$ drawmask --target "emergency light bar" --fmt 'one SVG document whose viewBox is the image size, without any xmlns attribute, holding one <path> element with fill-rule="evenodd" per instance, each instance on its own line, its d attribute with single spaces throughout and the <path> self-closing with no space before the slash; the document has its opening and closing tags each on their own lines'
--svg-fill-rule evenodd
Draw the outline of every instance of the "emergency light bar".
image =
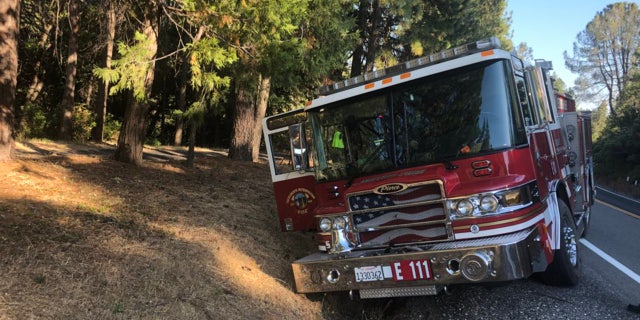
<svg viewBox="0 0 640 320">
<path fill-rule="evenodd" d="M 488 50 L 500 48 L 500 40 L 496 37 L 492 37 L 477 41 L 418 58 L 387 68 L 378 70 L 337 82 L 331 85 L 322 86 L 318 91 L 319 95 L 325 95 L 337 92 L 361 85 L 369 83 L 386 76 L 387 77 L 403 73 L 410 70 L 448 60 L 462 56 L 468 55 Z"/>
</svg>

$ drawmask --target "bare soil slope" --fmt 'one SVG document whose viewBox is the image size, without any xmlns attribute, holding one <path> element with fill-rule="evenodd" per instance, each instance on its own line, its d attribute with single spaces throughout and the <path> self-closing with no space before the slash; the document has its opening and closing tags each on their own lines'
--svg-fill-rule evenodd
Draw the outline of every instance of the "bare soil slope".
<svg viewBox="0 0 640 320">
<path fill-rule="evenodd" d="M 322 319 L 322 301 L 312 301 L 294 293 L 289 262 L 314 250 L 309 235 L 280 233 L 267 165 L 231 161 L 222 153 L 204 149 L 198 150 L 195 168 L 184 168 L 179 149 L 146 149 L 145 163 L 141 168 L 110 160 L 114 147 L 106 145 L 80 145 L 35 141 L 18 144 L 18 161 L 0 164 L 0 313 L 1 319 Z"/>
</svg>

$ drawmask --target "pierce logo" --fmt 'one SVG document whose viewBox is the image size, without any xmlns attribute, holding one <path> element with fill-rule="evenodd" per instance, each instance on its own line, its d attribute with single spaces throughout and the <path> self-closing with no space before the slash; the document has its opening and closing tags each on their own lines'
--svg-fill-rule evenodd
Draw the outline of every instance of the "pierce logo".
<svg viewBox="0 0 640 320">
<path fill-rule="evenodd" d="M 400 192 L 407 189 L 408 187 L 407 185 L 398 183 L 394 183 L 392 184 L 388 184 L 377 187 L 374 191 L 374 193 L 379 194 L 390 194 Z"/>
</svg>

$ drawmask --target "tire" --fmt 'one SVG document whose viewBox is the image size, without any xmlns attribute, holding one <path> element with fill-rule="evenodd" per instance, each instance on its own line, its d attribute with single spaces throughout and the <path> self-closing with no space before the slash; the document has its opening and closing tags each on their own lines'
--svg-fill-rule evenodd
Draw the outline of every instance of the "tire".
<svg viewBox="0 0 640 320">
<path fill-rule="evenodd" d="M 581 237 L 585 237 L 588 233 L 589 228 L 591 219 L 591 206 L 589 205 L 586 209 L 586 210 L 583 216 L 583 221 L 584 227 L 582 232 Z"/>
<path fill-rule="evenodd" d="M 584 226 L 583 231 L 581 235 L 581 237 L 585 237 L 588 233 L 589 228 L 591 219 L 591 208 L 595 202 L 594 198 L 595 192 L 595 188 L 593 188 L 593 184 L 592 181 L 591 176 L 587 176 L 588 185 L 588 206 L 586 209 L 586 211 L 583 216 L 583 222 Z"/>
<path fill-rule="evenodd" d="M 554 252 L 554 257 L 553 261 L 541 275 L 542 281 L 550 285 L 559 286 L 573 286 L 578 284 L 581 271 L 581 257 L 578 243 L 579 237 L 576 226 L 569 208 L 562 200 L 558 199 L 558 207 L 560 215 L 560 248 Z"/>
</svg>

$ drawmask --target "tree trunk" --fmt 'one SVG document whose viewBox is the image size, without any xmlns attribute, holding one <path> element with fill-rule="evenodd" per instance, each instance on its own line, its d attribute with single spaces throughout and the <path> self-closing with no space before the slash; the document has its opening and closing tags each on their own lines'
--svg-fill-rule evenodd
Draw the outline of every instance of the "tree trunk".
<svg viewBox="0 0 640 320">
<path fill-rule="evenodd" d="M 16 95 L 16 88 L 18 76 L 18 32 L 20 28 L 19 24 L 20 0 L 4 0 L 0 2 L 0 44 L 0 81 L 0 161 L 12 161 L 15 157 L 15 141 L 13 124 L 14 118 L 14 103 Z"/>
<path fill-rule="evenodd" d="M 382 17 L 382 10 L 380 2 L 376 0 L 372 1 L 372 11 L 369 23 L 371 25 L 370 28 L 368 43 L 367 42 L 368 46 L 365 52 L 365 63 L 363 73 L 372 72 L 376 56 L 379 49 L 380 48 L 379 41 L 381 31 L 380 29 L 383 22 L 381 21 Z"/>
<path fill-rule="evenodd" d="M 187 155 L 186 164 L 187 167 L 193 167 L 195 158 L 195 151 L 196 129 L 196 122 L 193 118 L 192 120 L 191 118 L 189 127 L 190 133 L 189 138 L 189 142 Z"/>
<path fill-rule="evenodd" d="M 367 28 L 369 15 L 366 8 L 368 7 L 368 0 L 360 0 L 358 8 L 358 14 L 356 23 L 357 23 L 360 34 L 360 40 L 357 45 L 353 53 L 352 58 L 352 64 L 350 73 L 350 77 L 360 76 L 363 72 L 364 54 L 364 47 L 367 41 L 368 35 Z"/>
<path fill-rule="evenodd" d="M 350 77 L 354 77 L 358 76 L 362 74 L 363 64 L 364 55 L 363 44 L 359 44 L 355 49 L 352 55 L 352 64 L 350 73 Z"/>
<path fill-rule="evenodd" d="M 143 149 L 146 133 L 146 118 L 149 108 L 147 103 L 139 101 L 131 94 L 128 99 L 129 101 L 125 110 L 124 121 L 121 128 L 118 140 L 116 152 L 114 158 L 119 161 L 138 165 L 142 163 L 143 153 Z"/>
<path fill-rule="evenodd" d="M 17 41 L 19 30 L 19 0 L 2 0 L 0 3 L 0 44 L 0 81 L 0 161 L 9 161 L 14 159 L 15 155 L 14 120 L 14 103 L 17 83 L 18 57 Z"/>
<path fill-rule="evenodd" d="M 128 104 L 126 107 L 123 122 L 121 129 L 116 152 L 114 158 L 118 161 L 140 165 L 143 159 L 143 150 L 146 134 L 146 125 L 148 112 L 150 108 L 149 102 L 148 102 L 154 79 L 154 70 L 155 64 L 152 59 L 156 54 L 158 45 L 157 40 L 156 8 L 152 8 L 149 15 L 145 19 L 143 34 L 149 39 L 147 51 L 150 62 L 148 63 L 145 81 L 145 91 L 146 99 L 139 101 L 133 96 L 133 91 L 131 91 Z"/>
<path fill-rule="evenodd" d="M 261 122 L 265 115 L 271 86 L 270 77 L 265 77 L 259 75 L 258 86 L 257 90 L 251 90 L 246 90 L 240 81 L 236 82 L 236 90 L 237 94 L 235 108 L 233 127 L 233 134 L 229 150 L 229 157 L 234 160 L 251 161 L 256 162 L 259 158 L 259 151 L 261 135 Z M 254 98 L 257 91 L 257 100 Z"/>
<path fill-rule="evenodd" d="M 107 81 L 103 81 L 99 87 L 95 106 L 96 118 L 96 127 L 92 132 L 92 140 L 99 143 L 104 141 L 104 128 L 106 120 L 108 99 L 109 84 Z M 105 6 L 107 9 L 106 15 L 107 19 L 107 37 L 104 67 L 110 70 L 115 38 L 116 20 L 116 10 L 113 1 L 109 0 L 105 0 Z"/>
<path fill-rule="evenodd" d="M 45 72 L 42 61 L 37 61 L 33 67 L 33 71 L 34 75 L 27 91 L 26 98 L 28 102 L 35 103 L 41 92 L 44 86 L 44 82 L 42 81 L 41 77 Z M 49 41 L 49 34 L 53 28 L 53 24 L 47 21 L 43 21 L 44 24 L 42 33 L 38 44 L 42 51 L 45 52 L 49 49 L 51 45 Z"/>
<path fill-rule="evenodd" d="M 236 101 L 234 111 L 233 129 L 231 141 L 229 149 L 229 158 L 236 160 L 248 161 L 252 161 L 252 150 L 253 132 L 255 124 L 255 111 L 251 91 L 254 90 L 247 91 L 241 81 L 236 81 Z"/>
<path fill-rule="evenodd" d="M 95 83 L 95 77 L 91 77 L 87 82 L 86 87 L 86 91 L 82 93 L 85 99 L 84 106 L 88 106 L 92 105 L 92 99 Z"/>
<path fill-rule="evenodd" d="M 177 109 L 183 112 L 176 118 L 176 126 L 174 136 L 174 145 L 178 146 L 182 145 L 183 134 L 184 126 L 184 113 L 186 110 L 186 96 L 188 84 L 188 67 L 189 69 L 188 54 L 183 59 L 178 81 Z"/>
<path fill-rule="evenodd" d="M 75 80 L 77 69 L 78 51 L 77 38 L 79 31 L 79 18 L 80 14 L 78 8 L 78 0 L 69 0 L 69 19 L 70 31 L 67 55 L 65 87 L 62 101 L 63 115 L 62 113 L 61 125 L 59 134 L 59 138 L 65 140 L 70 140 L 72 137 L 72 117 L 74 104 L 75 86 Z"/>
<path fill-rule="evenodd" d="M 178 109 L 184 113 L 187 109 L 187 103 L 186 99 L 189 82 L 191 53 L 186 51 L 182 58 L 181 68 L 179 77 L 177 103 Z M 176 121 L 176 126 L 174 138 L 174 145 L 182 145 L 182 138 L 184 127 L 184 117 L 181 115 Z M 193 38 L 192 43 L 198 42 L 204 34 L 205 30 L 205 26 L 200 26 L 197 33 Z"/>
<path fill-rule="evenodd" d="M 258 93 L 258 99 L 256 107 L 252 145 L 252 162 L 258 162 L 259 158 L 260 147 L 262 135 L 262 121 L 265 116 L 268 104 L 268 100 L 270 93 L 271 81 L 271 77 L 261 77 L 260 85 Z"/>
<path fill-rule="evenodd" d="M 44 84 L 40 77 L 40 73 L 42 69 L 42 61 L 37 61 L 34 67 L 34 75 L 27 91 L 26 97 L 27 101 L 34 103 L 39 96 L 42 91 Z"/>
<path fill-rule="evenodd" d="M 182 145 L 184 125 L 184 113 L 187 108 L 186 95 L 187 97 L 187 90 L 189 82 L 189 71 L 190 65 L 189 60 L 190 54 L 185 53 L 182 58 L 181 69 L 179 74 L 178 81 L 177 108 L 181 113 L 176 120 L 176 126 L 174 136 L 174 145 L 178 146 Z"/>
</svg>

